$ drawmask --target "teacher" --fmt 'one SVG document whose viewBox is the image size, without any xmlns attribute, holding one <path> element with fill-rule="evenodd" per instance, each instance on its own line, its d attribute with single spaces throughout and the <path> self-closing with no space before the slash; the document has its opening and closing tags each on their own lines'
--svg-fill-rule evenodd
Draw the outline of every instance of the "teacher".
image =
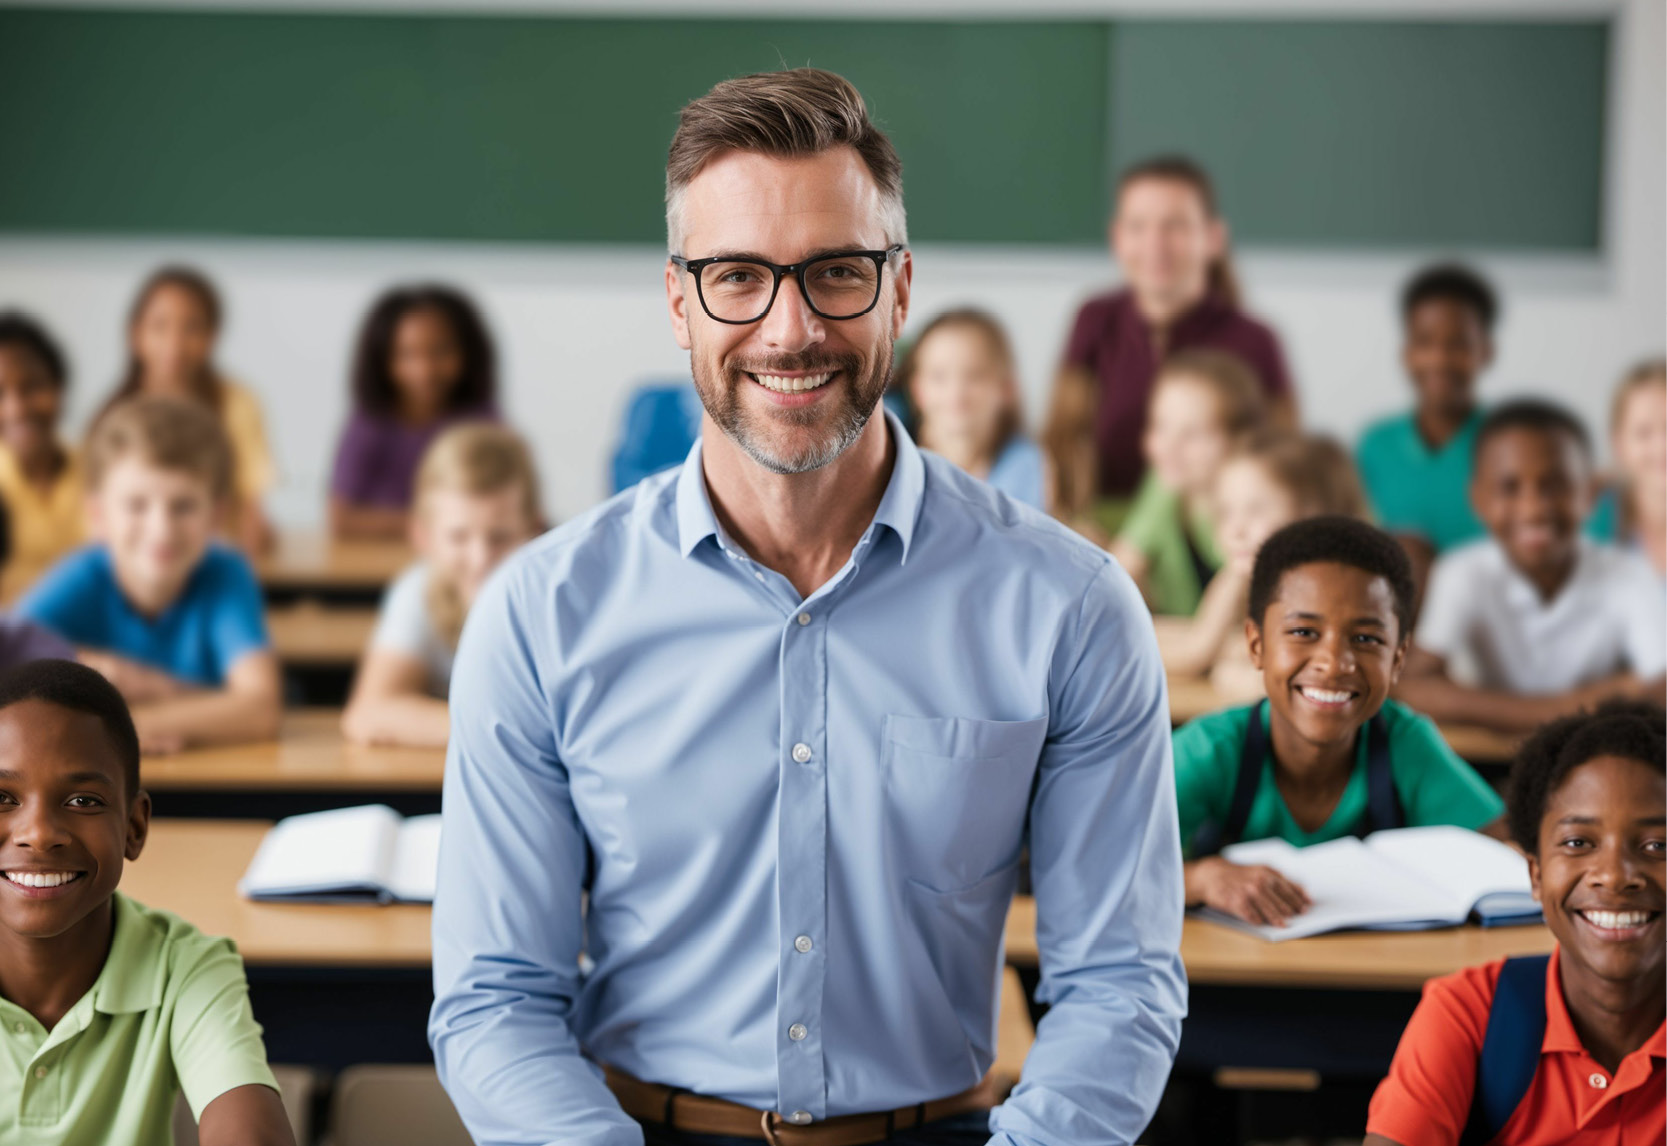
<svg viewBox="0 0 1667 1146">
<path fill-rule="evenodd" d="M 1120 177 L 1109 233 L 1110 249 L 1126 280 L 1123 289 L 1089 300 L 1077 313 L 1063 358 L 1044 439 L 1054 475 L 1053 505 L 1057 515 L 1102 540 L 1114 536 L 1146 469 L 1141 444 L 1153 382 L 1164 359 L 1179 350 L 1206 349 L 1230 352 L 1248 366 L 1274 405 L 1275 421 L 1294 426 L 1296 419 L 1292 386 L 1277 335 L 1243 311 L 1230 253 L 1227 225 L 1218 214 L 1213 186 L 1206 172 L 1186 157 L 1158 157 L 1130 167 Z"/>
<path fill-rule="evenodd" d="M 433 1049 L 443 1082 L 471 1133 L 483 1145 L 770 1142 L 782 1146 L 1132 1142 L 1148 1121 L 1170 1068 L 1184 1008 L 1180 867 L 1165 685 L 1150 624 L 1130 582 L 1101 551 L 913 445 L 895 418 L 876 415 L 908 310 L 912 274 L 898 157 L 849 82 L 823 70 L 801 69 L 729 80 L 683 109 L 667 162 L 668 310 L 706 410 L 700 439 L 681 468 L 649 479 L 524 549 L 495 575 L 472 610 L 456 663 L 434 939 Z M 1037 904 L 1045 1021 L 1012 1098 L 989 1111 L 1004 921 L 1027 843 Z"/>
</svg>

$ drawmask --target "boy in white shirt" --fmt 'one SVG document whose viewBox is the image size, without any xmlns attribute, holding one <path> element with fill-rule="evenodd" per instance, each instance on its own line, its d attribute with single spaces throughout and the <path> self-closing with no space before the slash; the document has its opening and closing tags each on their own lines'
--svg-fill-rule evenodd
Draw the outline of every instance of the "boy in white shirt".
<svg viewBox="0 0 1667 1146">
<path fill-rule="evenodd" d="M 1493 409 L 1478 432 L 1470 498 L 1491 536 L 1453 551 L 1435 564 L 1398 698 L 1435 719 L 1525 732 L 1548 720 L 1617 697 L 1667 699 L 1667 598 L 1646 562 L 1637 555 L 1591 542 L 1580 533 L 1590 502 L 1592 459 L 1588 434 L 1575 417 L 1554 404 L 1521 399 Z M 1473 680 L 1462 684 L 1451 673 L 1457 662 L 1468 666 Z"/>
</svg>

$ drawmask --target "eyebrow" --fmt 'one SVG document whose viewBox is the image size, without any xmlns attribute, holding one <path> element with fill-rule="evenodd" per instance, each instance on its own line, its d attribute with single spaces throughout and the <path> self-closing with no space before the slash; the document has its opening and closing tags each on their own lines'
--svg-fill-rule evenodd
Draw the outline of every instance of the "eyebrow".
<svg viewBox="0 0 1667 1146">
<path fill-rule="evenodd" d="M 114 780 L 104 772 L 94 771 L 78 771 L 61 778 L 71 783 L 101 783 L 114 786 Z M 24 779 L 25 773 L 14 770 L 0 769 L 0 781 L 14 781 Z"/>
<path fill-rule="evenodd" d="M 1594 816 L 1576 815 L 1570 815 L 1559 818 L 1556 822 L 1557 825 L 1594 825 L 1600 823 L 1599 818 Z M 1651 826 L 1659 824 L 1667 824 L 1667 814 L 1649 814 L 1635 819 L 1632 823 L 1642 825 Z"/>
<path fill-rule="evenodd" d="M 1312 612 L 1295 611 L 1285 613 L 1285 620 L 1307 620 L 1322 621 L 1326 619 L 1324 614 Z M 1363 615 L 1352 619 L 1349 623 L 1356 625 L 1368 625 L 1380 628 L 1387 627 L 1379 616 Z"/>
</svg>

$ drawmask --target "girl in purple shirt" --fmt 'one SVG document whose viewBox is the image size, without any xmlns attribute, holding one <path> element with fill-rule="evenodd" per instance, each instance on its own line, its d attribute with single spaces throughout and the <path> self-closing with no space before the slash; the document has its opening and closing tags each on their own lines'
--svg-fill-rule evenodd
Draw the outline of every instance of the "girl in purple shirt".
<svg viewBox="0 0 1667 1146">
<path fill-rule="evenodd" d="M 397 286 L 378 299 L 363 322 L 355 355 L 352 380 L 355 408 L 342 435 L 333 472 L 330 503 L 331 529 L 336 538 L 401 538 L 405 535 L 415 472 L 427 446 L 442 430 L 463 420 L 496 420 L 496 358 L 490 336 L 476 306 L 460 291 L 441 285 Z"/>
</svg>

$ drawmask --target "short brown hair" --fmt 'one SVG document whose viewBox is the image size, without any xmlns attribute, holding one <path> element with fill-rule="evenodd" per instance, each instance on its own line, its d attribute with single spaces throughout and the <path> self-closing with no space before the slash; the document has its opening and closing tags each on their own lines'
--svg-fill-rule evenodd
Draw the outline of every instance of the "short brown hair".
<svg viewBox="0 0 1667 1146">
<path fill-rule="evenodd" d="M 1222 426 L 1229 437 L 1236 439 L 1260 429 L 1267 423 L 1268 402 L 1254 372 L 1237 356 L 1224 351 L 1196 349 L 1177 352 L 1162 362 L 1153 390 L 1167 380 L 1182 377 L 1203 381 L 1215 396 Z"/>
<path fill-rule="evenodd" d="M 855 148 L 876 183 L 885 207 L 887 243 L 907 243 L 901 161 L 887 136 L 870 119 L 862 95 L 847 79 L 823 69 L 800 68 L 754 74 L 720 82 L 709 92 L 684 106 L 670 147 L 666 170 L 667 241 L 675 252 L 682 244 L 681 202 L 686 187 L 710 161 L 729 151 L 755 152 L 778 158 L 808 157 L 845 145 Z"/>
<path fill-rule="evenodd" d="M 116 402 L 99 417 L 90 432 L 84 454 L 88 488 L 97 490 L 112 467 L 124 458 L 135 455 L 156 468 L 190 473 L 204 481 L 217 501 L 231 493 L 232 451 L 218 417 L 199 402 L 177 397 L 140 396 Z"/>
</svg>

